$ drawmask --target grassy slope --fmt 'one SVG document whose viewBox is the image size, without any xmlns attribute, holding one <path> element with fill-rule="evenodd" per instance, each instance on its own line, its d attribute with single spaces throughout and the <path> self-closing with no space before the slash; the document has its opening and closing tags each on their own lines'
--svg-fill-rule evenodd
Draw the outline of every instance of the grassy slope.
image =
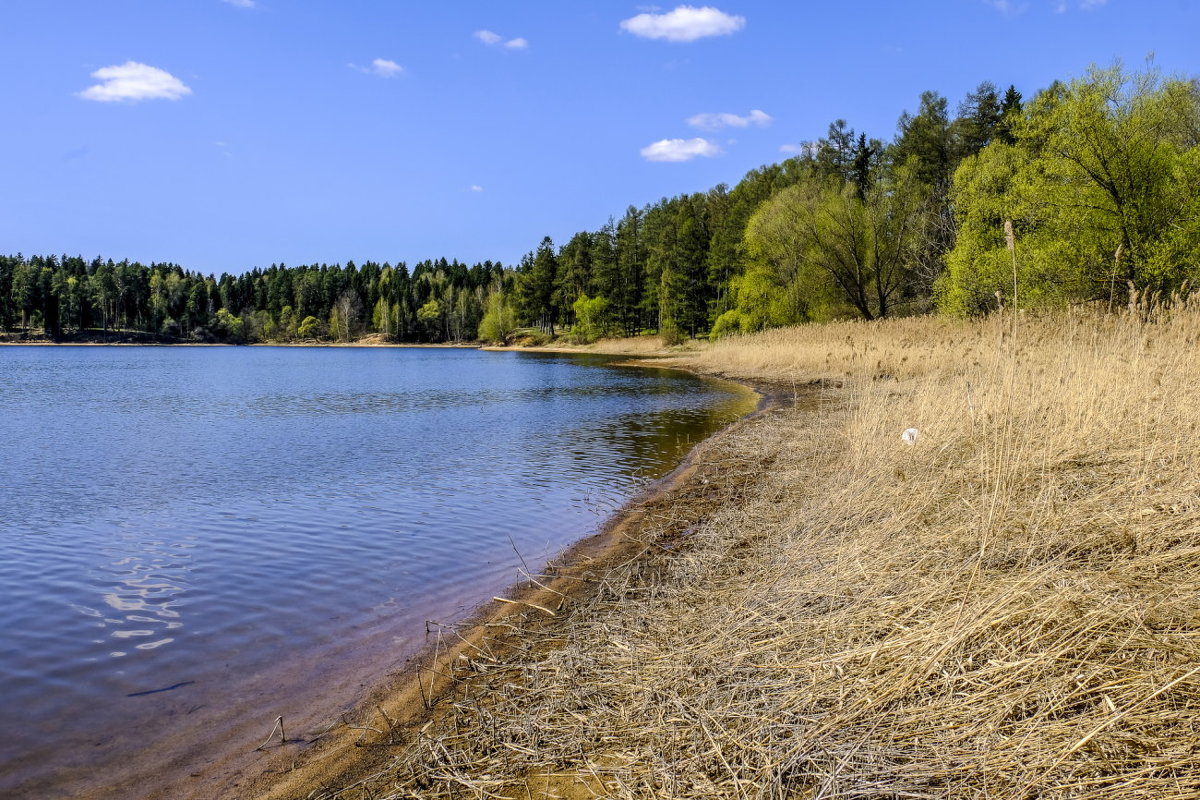
<svg viewBox="0 0 1200 800">
<path fill-rule="evenodd" d="M 357 787 L 319 797 L 563 796 L 668 797 L 1095 797 L 1195 798 L 1200 792 L 1200 413 L 1197 376 L 1200 309 L 1145 323 L 1137 317 L 1056 316 L 964 322 L 926 319 L 806 327 L 727 341 L 676 357 L 697 369 L 785 385 L 825 379 L 824 402 L 775 411 L 723 437 L 705 458 L 699 485 L 720 495 L 720 509 L 666 548 L 618 571 L 539 646 L 499 664 L 484 649 L 462 666 L 456 704 L 405 747 L 390 770 Z M 910 425 L 922 433 L 913 447 L 899 439 Z"/>
</svg>

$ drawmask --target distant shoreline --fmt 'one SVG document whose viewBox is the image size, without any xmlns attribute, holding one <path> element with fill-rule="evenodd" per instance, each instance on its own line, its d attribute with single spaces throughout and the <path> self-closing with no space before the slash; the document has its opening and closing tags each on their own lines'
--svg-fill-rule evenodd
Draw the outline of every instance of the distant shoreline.
<svg viewBox="0 0 1200 800">
<path fill-rule="evenodd" d="M 575 344 L 559 341 L 538 345 L 523 345 L 519 344 L 497 345 L 474 341 L 430 343 L 385 341 L 378 335 L 370 335 L 350 342 L 310 340 L 284 342 L 280 341 L 243 343 L 185 341 L 157 334 L 130 331 L 124 332 L 73 334 L 56 339 L 40 334 L 25 336 L 14 333 L 0 333 L 0 346 L 43 347 L 224 347 L 355 348 L 466 349 L 497 351 L 553 353 L 584 353 L 644 357 L 657 357 L 686 354 L 692 349 L 689 345 L 667 348 L 660 337 L 650 335 L 618 339 L 603 339 L 591 344 Z"/>
<path fill-rule="evenodd" d="M 14 334 L 0 334 L 0 346 L 45 347 L 51 346 L 70 347 L 322 347 L 345 348 L 395 348 L 478 349 L 482 345 L 472 342 L 428 343 L 401 343 L 374 341 L 368 338 L 349 342 L 325 342 L 313 340 L 294 342 L 260 342 L 241 344 L 218 342 L 168 341 L 151 334 L 131 334 L 127 336 L 115 334 L 78 337 L 74 336 L 57 339 L 41 336 L 23 339 Z"/>
</svg>

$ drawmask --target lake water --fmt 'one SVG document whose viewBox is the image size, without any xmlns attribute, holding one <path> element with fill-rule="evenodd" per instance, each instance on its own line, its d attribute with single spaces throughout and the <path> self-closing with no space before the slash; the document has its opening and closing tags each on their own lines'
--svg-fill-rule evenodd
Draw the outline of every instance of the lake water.
<svg viewBox="0 0 1200 800">
<path fill-rule="evenodd" d="M 753 396 L 738 387 L 667 370 L 615 366 L 601 358 L 450 349 L 0 347 L 0 797 L 137 796 L 147 771 L 174 781 L 202 771 L 226 747 L 254 750 L 280 714 L 305 727 L 332 720 L 372 682 L 395 670 L 425 642 L 425 620 L 456 620 L 518 578 L 521 555 L 532 567 L 597 529 L 619 506 L 674 467 L 692 445 L 753 407 Z"/>
</svg>

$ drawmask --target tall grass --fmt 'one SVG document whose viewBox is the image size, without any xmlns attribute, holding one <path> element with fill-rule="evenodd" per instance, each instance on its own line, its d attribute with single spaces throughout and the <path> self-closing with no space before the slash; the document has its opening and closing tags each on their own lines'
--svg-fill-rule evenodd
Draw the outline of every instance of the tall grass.
<svg viewBox="0 0 1200 800">
<path fill-rule="evenodd" d="M 1183 306 L 1153 315 L 1063 314 L 966 322 L 926 319 L 813 326 L 720 342 L 687 358 L 699 368 L 784 384 L 826 380 L 826 402 L 786 409 L 748 423 L 713 446 L 702 462 L 697 491 L 720 492 L 720 510 L 680 535 L 665 516 L 646 535 L 674 531 L 657 554 L 616 571 L 552 636 L 517 659 L 463 672 L 453 706 L 372 783 L 322 796 L 897 798 L 1196 798 L 1200 787 L 1200 310 Z M 899 437 L 910 426 L 921 432 L 913 446 Z"/>
</svg>

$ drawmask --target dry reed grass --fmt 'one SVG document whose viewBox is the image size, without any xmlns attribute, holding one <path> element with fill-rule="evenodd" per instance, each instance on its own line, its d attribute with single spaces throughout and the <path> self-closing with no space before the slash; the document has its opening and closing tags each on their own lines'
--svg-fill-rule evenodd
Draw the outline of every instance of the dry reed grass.
<svg viewBox="0 0 1200 800">
<path fill-rule="evenodd" d="M 485 650 L 460 666 L 455 694 L 384 774 L 321 798 L 473 797 L 1032 798 L 1200 798 L 1200 409 L 1197 374 L 1200 310 L 1184 308 L 1154 317 L 1065 314 L 970 323 L 928 319 L 808 327 L 720 343 L 691 357 L 700 368 L 782 383 L 834 378 L 843 384 L 821 406 L 784 409 L 753 421 L 715 443 L 693 489 L 717 493 L 718 509 L 698 524 L 664 517 L 646 531 L 656 553 L 619 569 L 560 625 L 529 639 L 528 650 L 495 662 Z M 909 425 L 922 431 L 914 447 L 899 440 Z"/>
</svg>

